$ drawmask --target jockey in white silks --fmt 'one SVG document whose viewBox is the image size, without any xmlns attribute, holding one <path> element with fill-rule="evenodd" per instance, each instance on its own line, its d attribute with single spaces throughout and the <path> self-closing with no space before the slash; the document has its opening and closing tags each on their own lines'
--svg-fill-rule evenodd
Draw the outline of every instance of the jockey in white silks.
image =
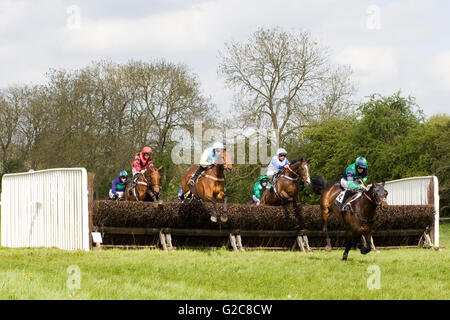
<svg viewBox="0 0 450 320">
<path fill-rule="evenodd" d="M 281 169 L 288 166 L 290 163 L 288 159 L 286 157 L 287 153 L 285 149 L 281 148 L 277 150 L 277 155 L 273 157 L 267 168 L 267 175 L 273 182 L 273 176 Z"/>
<path fill-rule="evenodd" d="M 188 186 L 193 186 L 195 181 L 202 172 L 206 170 L 209 166 L 213 164 L 218 160 L 218 156 L 220 155 L 221 156 L 224 149 L 224 145 L 220 142 L 215 142 L 211 148 L 205 149 L 200 160 L 200 161 L 199 165 L 196 171 L 189 181 L 187 182 Z"/>
</svg>

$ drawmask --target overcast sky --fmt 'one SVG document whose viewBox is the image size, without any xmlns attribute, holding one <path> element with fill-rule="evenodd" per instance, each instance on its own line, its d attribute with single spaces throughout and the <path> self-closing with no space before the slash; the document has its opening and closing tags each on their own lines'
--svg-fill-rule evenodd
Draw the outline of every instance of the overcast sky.
<svg viewBox="0 0 450 320">
<path fill-rule="evenodd" d="M 69 69 L 87 66 L 92 60 L 107 59 L 117 62 L 126 62 L 131 59 L 151 61 L 160 57 L 172 62 L 186 64 L 192 72 L 199 76 L 205 94 L 210 97 L 224 114 L 231 108 L 233 92 L 224 87 L 224 81 L 217 76 L 218 52 L 224 49 L 224 43 L 231 40 L 244 41 L 258 28 L 279 26 L 287 31 L 308 30 L 323 45 L 329 47 L 333 63 L 350 64 L 354 72 L 353 79 L 358 89 L 354 99 L 359 100 L 372 93 L 390 95 L 399 90 L 405 95 L 412 95 L 428 116 L 438 113 L 450 113 L 450 2 L 422 0 L 374 1 L 352 0 L 277 1 L 261 0 L 239 1 L 234 0 L 212 1 L 193 0 L 189 1 L 164 0 L 158 1 L 75 0 L 71 1 L 44 0 L 0 0 L 0 88 L 19 83 L 27 84 L 44 83 L 45 73 L 49 68 L 64 68 Z"/>
</svg>

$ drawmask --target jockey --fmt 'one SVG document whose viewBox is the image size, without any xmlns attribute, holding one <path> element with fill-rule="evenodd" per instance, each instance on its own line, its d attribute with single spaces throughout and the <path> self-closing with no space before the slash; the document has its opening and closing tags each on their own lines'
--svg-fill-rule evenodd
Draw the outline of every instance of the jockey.
<svg viewBox="0 0 450 320">
<path fill-rule="evenodd" d="M 120 171 L 119 176 L 115 178 L 112 182 L 111 188 L 109 192 L 109 197 L 111 200 L 115 200 L 123 197 L 127 182 L 128 173 L 124 170 Z"/>
<path fill-rule="evenodd" d="M 138 173 L 143 173 L 144 170 L 148 168 L 153 166 L 152 158 L 151 157 L 152 151 L 151 147 L 147 146 L 143 148 L 141 152 L 136 154 L 135 158 L 132 164 L 132 172 L 134 177 L 133 181 L 135 181 L 137 172 Z"/>
<path fill-rule="evenodd" d="M 200 160 L 200 163 L 196 171 L 189 181 L 187 182 L 188 186 L 193 187 L 194 183 L 200 174 L 207 169 L 209 165 L 215 164 L 217 160 L 222 153 L 224 149 L 224 145 L 220 142 L 215 142 L 212 146 L 211 148 L 208 148 L 204 151 Z"/>
<path fill-rule="evenodd" d="M 340 210 L 344 210 L 346 202 L 350 195 L 359 190 L 363 190 L 367 191 L 367 188 L 363 185 L 367 180 L 368 167 L 367 166 L 367 160 L 361 156 L 356 159 L 354 163 L 350 164 L 344 171 L 340 182 L 341 186 L 344 190 L 339 194 L 334 203 L 339 207 Z"/>
<path fill-rule="evenodd" d="M 281 148 L 277 150 L 277 155 L 273 157 L 267 168 L 267 175 L 273 182 L 273 177 L 277 174 L 280 169 L 285 168 L 290 164 L 289 160 L 286 157 L 287 153 L 285 149 Z"/>
<path fill-rule="evenodd" d="M 267 175 L 261 175 L 258 181 L 255 183 L 253 193 L 253 200 L 258 206 L 260 203 L 261 196 L 264 191 L 266 188 L 270 188 L 271 184 L 270 186 L 269 180 Z"/>
</svg>

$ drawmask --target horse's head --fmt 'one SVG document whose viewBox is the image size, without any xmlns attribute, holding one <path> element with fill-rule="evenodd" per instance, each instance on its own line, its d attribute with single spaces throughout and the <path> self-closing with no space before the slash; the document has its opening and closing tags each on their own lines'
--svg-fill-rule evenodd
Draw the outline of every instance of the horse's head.
<svg viewBox="0 0 450 320">
<path fill-rule="evenodd" d="M 159 171 L 162 167 L 162 166 L 158 168 L 149 168 L 144 174 L 148 184 L 148 186 L 152 188 L 154 192 L 159 193 L 160 191 L 160 189 L 161 175 Z"/>
<path fill-rule="evenodd" d="M 290 164 L 290 168 L 306 182 L 307 184 L 311 184 L 311 181 L 309 167 L 309 161 L 305 159 L 301 158 L 300 159 L 296 159 Z"/>
<path fill-rule="evenodd" d="M 376 182 L 373 182 L 371 187 L 369 190 L 369 192 L 372 196 L 376 206 L 380 208 L 383 212 L 387 212 L 388 206 L 388 204 L 386 198 L 388 194 L 388 193 L 384 188 L 384 182 L 380 184 L 376 184 Z"/>
<path fill-rule="evenodd" d="M 224 149 L 218 156 L 218 158 L 217 163 L 224 166 L 224 167 L 229 173 L 232 169 L 233 161 L 231 153 L 229 153 Z"/>
</svg>

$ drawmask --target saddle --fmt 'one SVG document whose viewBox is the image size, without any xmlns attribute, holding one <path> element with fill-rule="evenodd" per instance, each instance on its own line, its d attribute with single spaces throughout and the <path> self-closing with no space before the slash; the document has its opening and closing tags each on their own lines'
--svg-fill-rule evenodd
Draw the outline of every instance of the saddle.
<svg viewBox="0 0 450 320">
<path fill-rule="evenodd" d="M 341 211 L 350 210 L 353 212 L 353 210 L 351 204 L 352 203 L 356 200 L 361 197 L 363 193 L 359 191 L 357 191 L 348 198 L 345 203 L 342 204 L 342 208 Z M 335 201 L 340 202 L 342 202 L 343 195 L 340 200 L 338 195 Z M 344 190 L 342 187 L 340 188 L 343 190 Z M 336 204 L 339 206 L 337 202 Z"/>
</svg>

